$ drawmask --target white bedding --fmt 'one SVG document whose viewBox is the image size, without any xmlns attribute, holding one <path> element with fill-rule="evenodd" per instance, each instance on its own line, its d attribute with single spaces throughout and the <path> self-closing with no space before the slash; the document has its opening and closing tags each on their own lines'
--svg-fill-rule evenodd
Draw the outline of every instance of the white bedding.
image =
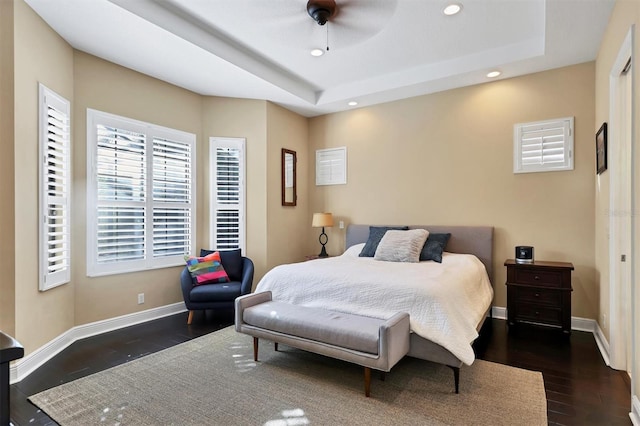
<svg viewBox="0 0 640 426">
<path fill-rule="evenodd" d="M 444 347 L 466 364 L 471 365 L 475 358 L 471 344 L 478 335 L 476 327 L 491 304 L 493 292 L 485 267 L 476 256 L 464 254 L 443 253 L 443 260 L 441 264 L 430 261 L 415 263 L 386 262 L 358 256 L 364 244 L 351 246 L 342 256 L 277 266 L 267 273 L 258 284 L 255 291 L 272 291 L 274 300 L 285 301 L 293 304 L 316 307 L 386 319 L 398 312 L 409 312 L 411 331 Z"/>
</svg>

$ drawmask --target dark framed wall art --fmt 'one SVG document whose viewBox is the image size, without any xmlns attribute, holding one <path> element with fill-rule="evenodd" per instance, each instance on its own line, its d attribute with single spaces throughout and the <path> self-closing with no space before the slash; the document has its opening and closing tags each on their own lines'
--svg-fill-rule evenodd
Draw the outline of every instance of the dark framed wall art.
<svg viewBox="0 0 640 426">
<path fill-rule="evenodd" d="M 603 172 L 607 169 L 607 124 L 605 121 L 602 125 L 596 134 L 596 166 L 597 174 L 601 174 Z"/>
</svg>

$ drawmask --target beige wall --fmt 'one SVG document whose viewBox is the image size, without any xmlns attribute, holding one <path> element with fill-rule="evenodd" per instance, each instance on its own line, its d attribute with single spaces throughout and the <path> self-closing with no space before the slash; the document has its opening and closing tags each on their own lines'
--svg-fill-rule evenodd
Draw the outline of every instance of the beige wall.
<svg viewBox="0 0 640 426">
<path fill-rule="evenodd" d="M 83 324 L 183 301 L 178 282 L 181 267 L 167 268 L 141 272 L 89 278 L 86 274 L 86 131 L 86 109 L 90 108 L 192 133 L 197 137 L 197 152 L 202 151 L 204 141 L 201 135 L 201 121 L 202 97 L 191 92 L 81 52 L 75 51 L 73 77 L 75 88 L 74 109 L 73 192 L 73 214 L 72 243 L 75 248 L 73 255 L 72 281 L 75 286 L 75 324 Z M 137 293 L 145 293 L 145 304 L 137 305 Z M 204 168 L 204 160 L 198 157 L 197 171 Z M 198 197 L 198 212 L 202 212 L 202 203 Z"/>
<path fill-rule="evenodd" d="M 597 57 L 596 66 L 596 113 L 594 129 L 598 128 L 603 122 L 610 122 L 609 111 L 610 106 L 609 75 L 629 29 L 635 25 L 632 55 L 634 59 L 633 69 L 635 110 L 633 120 L 635 124 L 633 139 L 636 146 L 635 150 L 634 167 L 636 171 L 640 165 L 640 154 L 637 145 L 640 140 L 640 109 L 638 105 L 639 96 L 638 83 L 640 79 L 640 67 L 637 59 L 640 55 L 640 2 L 628 0 L 618 0 L 613 11 Z M 595 244 L 597 277 L 599 281 L 599 290 L 600 300 L 598 322 L 608 340 L 611 336 L 610 321 L 603 321 L 604 314 L 610 319 L 609 246 L 610 176 L 608 172 L 603 172 L 597 181 L 595 189 L 596 240 Z M 638 347 L 640 336 L 639 332 L 640 328 L 640 289 L 637 283 L 637 271 L 636 280 L 631 284 L 634 286 L 635 298 L 632 302 L 634 343 L 633 352 L 635 361 L 632 378 L 633 387 L 632 392 L 637 398 L 640 394 L 640 351 Z M 640 228 L 636 221 L 634 242 L 636 248 L 634 259 L 635 271 L 640 263 L 640 252 L 637 248 L 640 240 Z M 632 213 L 632 219 L 637 221 L 637 206 Z M 635 199 L 637 204 L 638 190 L 636 185 Z M 608 143 L 616 143 L 613 139 Z M 633 178 L 637 181 L 637 175 Z"/>
<path fill-rule="evenodd" d="M 311 231 L 311 214 L 309 210 L 309 200 L 308 193 L 309 177 L 314 169 L 309 167 L 308 130 L 308 120 L 279 106 L 268 102 L 267 109 L 268 125 L 267 132 L 268 144 L 267 171 L 268 197 L 267 220 L 268 229 L 267 236 L 267 262 L 269 269 L 280 264 L 304 260 L 304 256 L 313 252 L 306 252 L 308 237 Z M 297 163 L 297 206 L 282 206 L 281 199 L 281 174 L 282 170 L 281 153 L 281 148 L 285 148 L 296 151 Z"/>
<path fill-rule="evenodd" d="M 74 326 L 74 282 L 44 292 L 39 292 L 37 259 L 38 237 L 38 82 L 42 83 L 68 100 L 72 100 L 74 95 L 73 78 L 73 50 L 63 39 L 50 29 L 33 10 L 22 1 L 14 1 L 15 57 L 14 81 L 15 99 L 14 105 L 15 147 L 14 157 L 15 195 L 14 199 L 15 225 L 15 334 L 28 352 L 44 344 Z M 72 134 L 72 145 L 78 144 L 77 134 Z M 72 255 L 81 256 L 82 250 L 74 250 Z"/>
<path fill-rule="evenodd" d="M 0 148 L 3 154 L 0 158 L 0 198 L 3 202 L 3 207 L 0 211 L 0 268 L 2 275 L 0 282 L 0 330 L 11 335 L 15 335 L 15 246 L 14 185 L 14 63 L 14 11 L 13 2 L 0 0 L 0 94 Z"/>
<path fill-rule="evenodd" d="M 310 150 L 346 146 L 348 150 L 348 184 L 315 188 L 313 181 L 309 184 L 312 210 L 329 210 L 349 223 L 393 224 L 490 225 L 495 226 L 494 261 L 495 306 L 506 306 L 504 259 L 513 258 L 515 245 L 534 245 L 536 259 L 573 262 L 575 268 L 573 279 L 573 316 L 595 318 L 599 303 L 594 277 L 594 111 L 594 62 L 560 69 L 314 118 L 310 123 Z M 564 117 L 575 116 L 575 167 L 574 171 L 520 174 L 513 174 L 513 124 Z M 330 251 L 337 253 L 343 249 L 344 232 L 334 227 L 329 232 Z M 309 169 L 314 170 L 313 160 L 309 159 Z M 310 250 L 317 245 L 310 239 Z"/>
</svg>

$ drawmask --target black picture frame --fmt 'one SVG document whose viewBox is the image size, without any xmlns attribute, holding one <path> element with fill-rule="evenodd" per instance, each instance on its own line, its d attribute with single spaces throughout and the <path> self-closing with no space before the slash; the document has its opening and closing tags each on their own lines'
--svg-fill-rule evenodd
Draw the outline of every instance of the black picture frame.
<svg viewBox="0 0 640 426">
<path fill-rule="evenodd" d="M 606 170 L 607 170 L 607 124 L 608 123 L 604 122 L 596 134 L 596 170 L 597 174 L 600 174 Z"/>
</svg>

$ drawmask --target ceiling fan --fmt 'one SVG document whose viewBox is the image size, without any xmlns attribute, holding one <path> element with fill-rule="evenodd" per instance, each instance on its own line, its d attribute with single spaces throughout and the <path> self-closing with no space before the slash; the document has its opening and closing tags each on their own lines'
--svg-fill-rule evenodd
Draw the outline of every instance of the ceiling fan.
<svg viewBox="0 0 640 426">
<path fill-rule="evenodd" d="M 307 4 L 307 11 L 310 16 L 320 25 L 325 25 L 330 19 L 336 15 L 338 8 L 335 0 L 309 0 Z"/>
<path fill-rule="evenodd" d="M 334 39 L 341 48 L 358 43 L 372 37 L 384 28 L 390 17 L 394 14 L 398 0 L 308 0 L 306 6 L 307 14 L 321 27 L 331 22 L 331 29 Z"/>
</svg>

